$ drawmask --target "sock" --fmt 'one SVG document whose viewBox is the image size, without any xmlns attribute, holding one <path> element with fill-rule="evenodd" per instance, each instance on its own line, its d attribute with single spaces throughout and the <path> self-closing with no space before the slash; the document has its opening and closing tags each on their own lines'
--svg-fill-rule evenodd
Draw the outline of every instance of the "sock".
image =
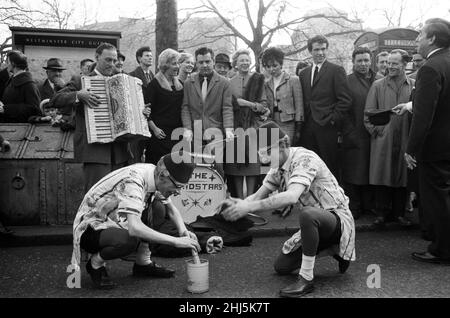
<svg viewBox="0 0 450 318">
<path fill-rule="evenodd" d="M 148 243 L 141 242 L 139 245 L 138 250 L 137 248 L 136 263 L 138 265 L 148 265 L 152 263 L 151 258 L 151 254 Z"/>
<path fill-rule="evenodd" d="M 106 265 L 106 263 L 104 259 L 102 259 L 101 255 L 100 257 L 100 253 L 95 253 L 91 258 L 91 264 L 94 269 L 98 269 Z"/>
<path fill-rule="evenodd" d="M 309 281 L 312 281 L 314 277 L 314 272 L 315 256 L 307 256 L 303 254 L 302 257 L 302 261 L 301 268 L 299 274 L 305 279 Z"/>
</svg>

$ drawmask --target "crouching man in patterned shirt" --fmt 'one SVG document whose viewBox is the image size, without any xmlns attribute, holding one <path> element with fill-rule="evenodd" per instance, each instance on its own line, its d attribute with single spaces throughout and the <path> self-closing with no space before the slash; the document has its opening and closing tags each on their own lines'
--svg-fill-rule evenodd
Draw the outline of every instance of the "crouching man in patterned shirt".
<svg viewBox="0 0 450 318">
<path fill-rule="evenodd" d="M 254 194 L 244 200 L 230 199 L 222 203 L 222 214 L 226 220 L 234 221 L 243 217 L 250 213 L 278 210 L 283 210 L 286 214 L 294 204 L 299 204 L 301 208 L 299 216 L 300 230 L 285 242 L 281 252 L 274 265 L 275 270 L 278 274 L 285 275 L 300 269 L 297 281 L 280 291 L 280 297 L 301 297 L 313 290 L 314 267 L 316 255 L 323 254 L 333 256 L 338 262 L 340 273 L 344 273 L 349 266 L 350 262 L 355 260 L 355 225 L 349 206 L 349 201 L 335 178 L 325 164 L 316 153 L 300 147 L 290 147 L 289 138 L 275 123 L 270 122 L 261 126 L 258 130 L 258 156 L 263 164 L 270 164 L 271 168 L 260 189 Z M 277 190 L 278 194 L 268 195 Z"/>
<path fill-rule="evenodd" d="M 86 266 L 86 270 L 90 275 L 95 287 L 101 289 L 109 289 L 115 286 L 108 276 L 105 265 L 105 261 L 121 258 L 129 255 L 137 250 L 136 261 L 133 267 L 133 275 L 141 277 L 173 277 L 174 271 L 158 265 L 152 261 L 148 243 L 157 243 L 170 245 L 180 248 L 188 248 L 200 250 L 197 238 L 193 233 L 188 231 L 178 210 L 168 198 L 173 194 L 177 194 L 188 181 L 195 166 L 189 163 L 175 163 L 170 153 L 160 159 L 157 166 L 150 164 L 136 164 L 111 172 L 92 187 L 85 196 L 76 216 L 73 226 L 74 247 L 72 259 L 72 264 L 79 270 L 80 258 L 80 248 L 92 254 Z M 143 212 L 151 196 L 162 201 L 166 206 L 167 213 L 177 226 L 180 237 L 174 237 L 156 231 L 143 223 L 142 219 L 151 226 L 152 213 L 143 217 Z"/>
</svg>

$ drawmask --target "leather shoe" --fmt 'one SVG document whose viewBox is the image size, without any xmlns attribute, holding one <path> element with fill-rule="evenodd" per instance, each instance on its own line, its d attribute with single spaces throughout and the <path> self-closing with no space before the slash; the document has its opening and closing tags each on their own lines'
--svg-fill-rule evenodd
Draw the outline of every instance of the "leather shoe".
<svg viewBox="0 0 450 318">
<path fill-rule="evenodd" d="M 406 218 L 404 217 L 398 217 L 398 219 L 397 220 L 400 225 L 404 227 L 408 227 L 412 226 L 412 222 Z"/>
<path fill-rule="evenodd" d="M 422 262 L 435 264 L 450 265 L 450 259 L 443 259 L 439 257 L 437 257 L 428 252 L 423 252 L 421 253 L 415 252 L 413 253 L 412 254 L 412 258 L 417 261 L 421 261 Z"/>
<path fill-rule="evenodd" d="M 377 217 L 373 223 L 372 222 L 371 228 L 376 229 L 381 229 L 385 226 L 385 222 L 386 222 L 384 217 Z"/>
<path fill-rule="evenodd" d="M 282 297 L 293 298 L 299 298 L 313 291 L 314 289 L 314 285 L 313 280 L 309 281 L 305 279 L 300 275 L 299 274 L 297 282 L 286 287 L 280 290 L 280 296 Z"/>
<path fill-rule="evenodd" d="M 90 258 L 86 265 L 86 269 L 92 280 L 94 287 L 94 288 L 99 289 L 107 290 L 108 289 L 112 289 L 116 286 L 114 282 L 111 281 L 104 266 L 98 269 L 94 269 L 92 266 Z"/>
<path fill-rule="evenodd" d="M 333 256 L 334 259 L 338 261 L 339 272 L 342 274 L 346 272 L 350 264 L 350 261 L 345 260 L 337 254 Z"/>
<path fill-rule="evenodd" d="M 133 275 L 139 277 L 152 277 L 165 278 L 169 278 L 174 276 L 175 272 L 174 270 L 168 269 L 159 265 L 154 262 L 150 263 L 152 264 L 144 265 L 139 265 L 135 263 L 133 267 Z"/>
</svg>

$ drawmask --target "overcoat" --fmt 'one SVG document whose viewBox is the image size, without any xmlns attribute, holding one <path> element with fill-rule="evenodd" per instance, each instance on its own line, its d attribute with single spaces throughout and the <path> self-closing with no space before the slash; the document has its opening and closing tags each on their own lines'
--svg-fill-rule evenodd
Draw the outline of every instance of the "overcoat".
<svg viewBox="0 0 450 318">
<path fill-rule="evenodd" d="M 364 123 L 364 112 L 367 96 L 371 86 L 376 79 L 382 78 L 370 69 L 370 78 L 365 78 L 358 73 L 353 73 L 348 76 L 348 80 L 352 102 L 348 119 L 343 126 L 343 163 L 342 161 L 343 180 L 348 183 L 356 185 L 369 185 L 370 145 L 370 135 L 366 129 Z"/>
<path fill-rule="evenodd" d="M 13 77 L 9 80 L 0 101 L 6 106 L 4 107 L 5 113 L 0 115 L 0 121 L 14 123 L 23 123 L 28 122 L 28 117 L 41 115 L 41 112 L 39 108 L 40 98 L 39 90 L 30 72 L 23 72 Z"/>
<path fill-rule="evenodd" d="M 371 135 L 371 153 L 370 158 L 369 181 L 371 185 L 377 185 L 393 187 L 406 187 L 407 183 L 407 166 L 404 157 L 407 144 L 410 124 L 410 119 L 408 113 L 401 116 L 397 115 L 391 115 L 389 123 L 384 126 L 375 126 L 370 123 L 366 114 L 364 117 L 364 121 L 366 128 Z M 374 82 L 367 97 L 365 111 L 382 110 L 392 109 L 399 104 L 408 102 L 414 85 L 414 80 L 404 76 L 398 89 L 394 81 L 388 76 Z"/>
</svg>

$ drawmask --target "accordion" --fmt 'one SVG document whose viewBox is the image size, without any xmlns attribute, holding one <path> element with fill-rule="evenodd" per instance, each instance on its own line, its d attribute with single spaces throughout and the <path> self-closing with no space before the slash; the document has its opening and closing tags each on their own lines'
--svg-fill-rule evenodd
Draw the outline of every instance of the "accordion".
<svg viewBox="0 0 450 318">
<path fill-rule="evenodd" d="M 90 77 L 86 76 L 82 76 L 82 87 L 100 97 L 100 104 L 96 107 L 90 107 L 85 104 L 85 118 L 88 143 L 110 143 L 116 140 L 134 140 L 151 137 L 147 120 L 143 113 L 145 106 L 142 89 L 142 80 L 125 74 L 118 74 L 111 77 L 95 76 Z"/>
</svg>

